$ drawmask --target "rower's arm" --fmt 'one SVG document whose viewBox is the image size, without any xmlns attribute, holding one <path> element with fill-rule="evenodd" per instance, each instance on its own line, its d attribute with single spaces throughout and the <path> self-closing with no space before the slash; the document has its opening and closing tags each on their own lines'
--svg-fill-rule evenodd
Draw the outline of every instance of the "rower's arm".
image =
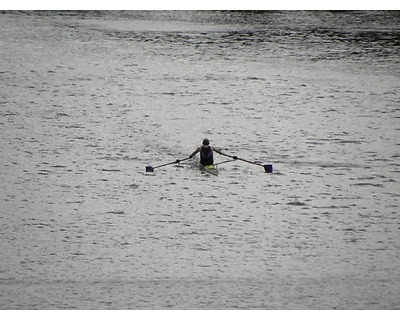
<svg viewBox="0 0 400 320">
<path fill-rule="evenodd" d="M 198 147 L 189 157 L 191 158 L 200 151 L 200 147 Z"/>
<path fill-rule="evenodd" d="M 218 154 L 222 154 L 222 152 L 219 148 L 213 147 L 211 147 L 213 151 L 217 152 Z"/>
</svg>

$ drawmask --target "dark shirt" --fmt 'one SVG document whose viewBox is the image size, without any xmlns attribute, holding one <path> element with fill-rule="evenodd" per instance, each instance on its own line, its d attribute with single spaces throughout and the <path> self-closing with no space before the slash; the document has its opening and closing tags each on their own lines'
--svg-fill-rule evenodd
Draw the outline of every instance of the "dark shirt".
<svg viewBox="0 0 400 320">
<path fill-rule="evenodd" d="M 200 152 L 200 163 L 203 165 L 208 165 L 213 164 L 213 151 L 217 152 L 217 153 L 221 154 L 221 151 L 217 148 L 210 146 L 204 147 L 206 146 L 203 146 L 199 147 L 189 156 L 192 157 L 199 152 Z"/>
</svg>

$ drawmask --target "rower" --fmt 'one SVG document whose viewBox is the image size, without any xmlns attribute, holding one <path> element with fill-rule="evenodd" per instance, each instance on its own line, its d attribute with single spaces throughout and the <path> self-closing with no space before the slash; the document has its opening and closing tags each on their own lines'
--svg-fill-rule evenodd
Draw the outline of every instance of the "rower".
<svg viewBox="0 0 400 320">
<path fill-rule="evenodd" d="M 200 152 L 200 163 L 205 166 L 207 165 L 211 165 L 214 163 L 213 156 L 213 151 L 217 152 L 218 154 L 222 154 L 222 152 L 217 148 L 210 146 L 210 144 L 209 139 L 204 139 L 202 143 L 202 146 L 199 147 L 188 157 L 191 158 L 196 154 Z"/>
</svg>

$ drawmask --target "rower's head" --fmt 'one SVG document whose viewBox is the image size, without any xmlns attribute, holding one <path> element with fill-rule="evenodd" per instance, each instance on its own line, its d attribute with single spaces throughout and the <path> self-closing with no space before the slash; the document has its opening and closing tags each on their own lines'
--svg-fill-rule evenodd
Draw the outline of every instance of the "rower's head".
<svg viewBox="0 0 400 320">
<path fill-rule="evenodd" d="M 204 139 L 202 144 L 204 144 L 202 145 L 206 147 L 209 146 L 210 143 L 208 139 Z"/>
</svg>

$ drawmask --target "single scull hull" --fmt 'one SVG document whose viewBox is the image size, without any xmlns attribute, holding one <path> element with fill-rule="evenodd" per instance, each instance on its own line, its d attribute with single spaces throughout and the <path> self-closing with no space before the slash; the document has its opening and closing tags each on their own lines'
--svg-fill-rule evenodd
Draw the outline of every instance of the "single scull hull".
<svg viewBox="0 0 400 320">
<path fill-rule="evenodd" d="M 200 168 L 201 170 L 213 175 L 218 175 L 218 170 L 216 166 L 216 165 L 212 164 L 214 165 L 204 165 L 200 164 Z"/>
</svg>

